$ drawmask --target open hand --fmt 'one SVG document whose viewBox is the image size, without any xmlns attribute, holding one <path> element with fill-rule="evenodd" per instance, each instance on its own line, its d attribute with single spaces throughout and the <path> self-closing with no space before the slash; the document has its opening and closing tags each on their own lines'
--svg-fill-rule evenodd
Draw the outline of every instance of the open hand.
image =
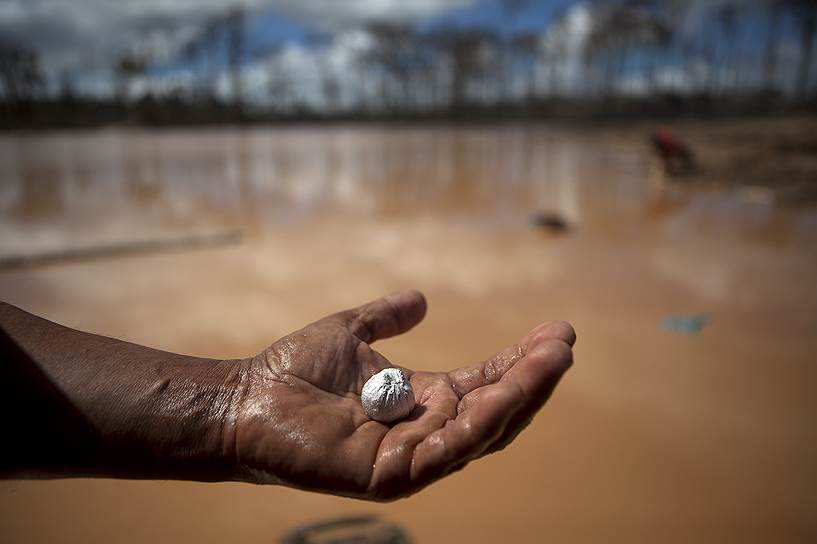
<svg viewBox="0 0 817 544">
<path fill-rule="evenodd" d="M 570 367 L 575 336 L 572 326 L 560 321 L 546 322 L 531 331 L 517 343 L 484 361 L 445 373 L 403 370 L 413 386 L 417 405 L 407 419 L 389 425 L 367 419 L 360 404 L 361 387 L 374 373 L 393 365 L 369 344 L 408 331 L 425 317 L 426 301 L 420 293 L 411 291 L 390 295 L 360 307 L 328 316 L 279 340 L 257 356 L 245 361 L 233 384 L 231 422 L 223 427 L 224 452 L 237 462 L 239 478 L 258 483 L 278 483 L 306 489 L 377 500 L 390 500 L 411 494 L 477 458 L 504 448 L 528 423 L 550 395 L 563 373 Z"/>
</svg>

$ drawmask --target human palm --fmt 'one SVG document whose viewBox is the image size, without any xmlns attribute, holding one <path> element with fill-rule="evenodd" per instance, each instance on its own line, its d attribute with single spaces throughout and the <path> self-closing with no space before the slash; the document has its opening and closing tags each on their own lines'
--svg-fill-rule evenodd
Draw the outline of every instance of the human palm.
<svg viewBox="0 0 817 544">
<path fill-rule="evenodd" d="M 389 500 L 410 494 L 483 455 L 501 449 L 522 430 L 545 401 L 572 360 L 571 347 L 576 338 L 571 327 L 564 322 L 548 322 L 530 331 L 520 342 L 485 361 L 448 372 L 413 371 L 403 368 L 413 387 L 416 406 L 407 418 L 391 425 L 369 420 L 359 402 L 362 386 L 374 373 L 393 365 L 369 343 L 407 331 L 422 320 L 427 304 L 418 292 L 403 292 L 327 317 L 281 339 L 246 364 L 234 392 L 235 420 L 231 441 L 242 479 L 258 482 L 276 482 L 302 488 L 377 500 Z"/>
</svg>

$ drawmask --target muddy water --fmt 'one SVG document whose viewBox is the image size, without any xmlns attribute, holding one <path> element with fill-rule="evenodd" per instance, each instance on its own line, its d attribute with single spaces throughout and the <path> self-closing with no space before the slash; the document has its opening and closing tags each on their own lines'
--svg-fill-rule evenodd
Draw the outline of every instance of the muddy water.
<svg viewBox="0 0 817 544">
<path fill-rule="evenodd" d="M 0 483 L 0 535 L 3 541 L 100 541 L 273 542 L 294 526 L 350 514 L 376 514 L 405 528 L 417 542 L 803 542 L 817 539 L 817 428 L 815 424 L 817 371 L 817 212 L 812 208 L 784 208 L 765 197 L 665 185 L 647 157 L 639 130 L 589 130 L 510 126 L 502 128 L 308 128 L 153 132 L 117 131 L 0 136 L 0 257 L 79 254 L 78 259 L 0 270 L 0 298 L 67 325 L 175 351 L 215 357 L 247 356 L 285 333 L 327 313 L 406 287 L 424 290 L 431 306 L 427 320 L 410 334 L 381 343 L 380 350 L 401 365 L 443 370 L 486 357 L 547 318 L 569 319 L 579 332 L 575 365 L 547 407 L 513 446 L 404 501 L 378 505 L 278 488 L 228 484 L 86 480 Z M 82 259 L 93 248 L 127 247 L 147 241 L 197 240 L 238 231 L 241 241 Z M 529 213 L 539 210 L 559 213 L 573 228 L 557 235 L 529 227 Z M 665 330 L 666 316 L 705 316 L 704 327 L 695 334 Z"/>
</svg>

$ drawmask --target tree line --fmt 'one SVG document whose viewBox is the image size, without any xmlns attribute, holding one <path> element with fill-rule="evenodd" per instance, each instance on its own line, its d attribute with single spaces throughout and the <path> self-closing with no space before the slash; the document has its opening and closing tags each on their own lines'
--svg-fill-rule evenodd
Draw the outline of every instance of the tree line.
<svg viewBox="0 0 817 544">
<path fill-rule="evenodd" d="M 35 51 L 0 42 L 0 94 L 7 122 L 48 111 L 58 118 L 70 107 L 86 113 L 148 123 L 240 121 L 321 118 L 400 118 L 530 116 L 609 113 L 634 114 L 776 110 L 794 107 L 814 107 L 817 100 L 814 47 L 817 24 L 817 0 L 745 0 L 704 5 L 686 0 L 596 0 L 564 11 L 544 28 L 435 26 L 431 28 L 374 20 L 363 27 L 367 42 L 341 74 L 331 61 L 332 37 L 315 35 L 303 46 L 314 52 L 313 89 L 307 100 L 298 68 L 286 63 L 287 43 L 255 44 L 248 35 L 249 14 L 236 7 L 212 19 L 176 51 L 172 61 L 188 67 L 193 76 L 164 92 L 133 93 L 134 81 L 153 77 L 160 63 L 146 54 L 127 53 L 118 57 L 111 69 L 116 85 L 109 99 L 78 97 L 69 80 L 56 82 L 57 91 L 49 91 Z M 266 86 L 249 94 L 245 79 L 247 66 L 264 67 Z M 503 0 L 508 22 L 524 11 L 527 0 Z"/>
</svg>

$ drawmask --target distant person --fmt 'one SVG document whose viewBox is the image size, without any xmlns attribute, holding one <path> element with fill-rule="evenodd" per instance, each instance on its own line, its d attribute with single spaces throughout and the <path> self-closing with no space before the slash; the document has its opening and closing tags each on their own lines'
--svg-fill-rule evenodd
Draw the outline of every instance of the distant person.
<svg viewBox="0 0 817 544">
<path fill-rule="evenodd" d="M 649 138 L 654 152 L 660 159 L 665 173 L 671 177 L 691 174 L 695 172 L 697 168 L 694 156 L 691 150 L 682 140 L 665 129 L 658 129 L 651 133 Z"/>
<path fill-rule="evenodd" d="M 369 346 L 372 342 L 408 331 L 423 319 L 427 307 L 422 294 L 412 291 L 390 295 L 360 307 L 331 315 L 275 342 L 260 354 L 246 359 L 214 360 L 173 354 L 60 326 L 0 302 L 0 348 L 2 352 L 2 408 L 5 415 L 2 477 L 50 478 L 80 476 L 269 483 L 375 500 L 389 500 L 410 494 L 478 458 L 507 446 L 545 402 L 572 361 L 573 329 L 562 321 L 547 322 L 533 329 L 518 342 L 490 359 L 445 373 L 404 370 L 410 377 L 418 405 L 406 420 L 389 426 L 365 418 L 359 400 L 362 385 L 372 374 L 392 364 Z"/>
</svg>

